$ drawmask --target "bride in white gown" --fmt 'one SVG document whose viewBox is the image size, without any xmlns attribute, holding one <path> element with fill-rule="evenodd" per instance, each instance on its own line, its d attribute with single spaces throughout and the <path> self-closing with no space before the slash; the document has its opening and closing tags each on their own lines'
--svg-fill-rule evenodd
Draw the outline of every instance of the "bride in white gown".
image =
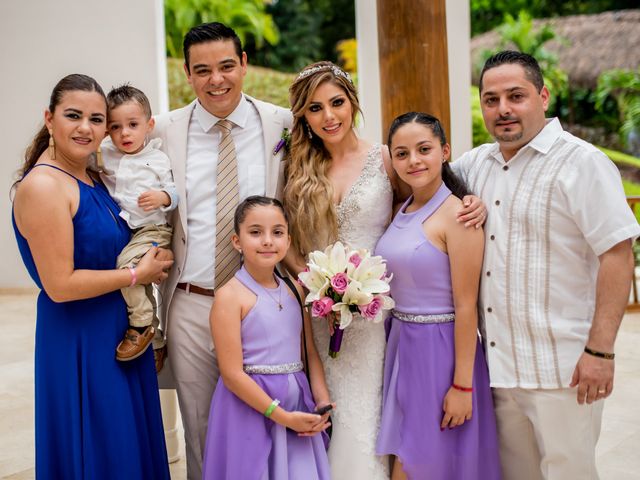
<svg viewBox="0 0 640 480">
<path fill-rule="evenodd" d="M 294 118 L 285 175 L 284 201 L 291 229 L 292 245 L 285 262 L 289 271 L 298 273 L 304 269 L 307 254 L 339 240 L 355 249 L 366 248 L 372 251 L 390 221 L 394 194 L 400 199 L 408 198 L 409 189 L 399 182 L 392 168 L 387 148 L 381 145 L 372 145 L 359 138 L 354 129 L 355 118 L 360 109 L 355 88 L 348 74 L 330 62 L 320 62 L 304 68 L 290 88 L 290 99 Z M 328 387 L 337 408 L 332 414 L 333 430 L 329 453 L 333 480 L 373 480 L 389 478 L 388 458 L 374 455 L 381 414 L 385 335 L 383 323 L 373 324 L 355 316 L 351 325 L 345 330 L 340 353 L 336 359 L 328 357 L 329 335 L 327 321 L 313 320 L 313 335 L 324 366 Z M 463 202 L 467 207 L 458 212 L 458 219 L 472 225 L 483 222 L 487 211 L 477 197 L 464 197 Z"/>
<path fill-rule="evenodd" d="M 291 134 L 290 161 L 287 167 L 284 197 L 292 230 L 292 249 L 287 261 L 289 269 L 299 272 L 305 267 L 304 259 L 309 252 L 339 240 L 353 248 L 366 248 L 372 251 L 386 228 L 391 216 L 395 175 L 391 168 L 386 148 L 380 145 L 372 145 L 357 137 L 353 126 L 359 107 L 355 89 L 348 75 L 338 67 L 327 61 L 308 66 L 302 71 L 290 89 L 294 122 Z M 375 445 L 380 421 L 385 343 L 384 324 L 367 322 L 361 318 L 356 318 L 345 331 L 339 356 L 334 359 L 328 356 L 329 335 L 327 322 L 317 319 L 313 321 L 314 338 L 322 359 L 331 396 L 338 406 L 332 414 L 333 430 L 329 453 L 332 475 L 335 480 L 373 480 L 389 478 L 388 460 L 375 455 Z"/>
</svg>

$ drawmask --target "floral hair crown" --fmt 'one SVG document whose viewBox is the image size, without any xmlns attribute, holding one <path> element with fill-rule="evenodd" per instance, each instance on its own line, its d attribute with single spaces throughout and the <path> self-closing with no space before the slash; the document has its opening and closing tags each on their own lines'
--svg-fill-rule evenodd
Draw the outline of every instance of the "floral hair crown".
<svg viewBox="0 0 640 480">
<path fill-rule="evenodd" d="M 353 81 L 349 73 L 343 70 L 335 65 L 319 65 L 301 71 L 298 76 L 296 80 L 301 80 L 299 79 L 305 78 L 318 72 L 325 71 L 330 71 L 336 76 L 340 76 L 344 78 L 353 84 Z"/>
</svg>

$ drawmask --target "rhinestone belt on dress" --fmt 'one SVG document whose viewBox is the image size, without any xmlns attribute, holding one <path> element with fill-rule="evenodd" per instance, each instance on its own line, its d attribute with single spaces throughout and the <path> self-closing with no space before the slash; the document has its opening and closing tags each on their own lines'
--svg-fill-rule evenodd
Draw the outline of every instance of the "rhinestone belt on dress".
<svg viewBox="0 0 640 480">
<path fill-rule="evenodd" d="M 393 317 L 405 322 L 414 323 L 430 324 L 439 323 L 444 323 L 453 322 L 455 319 L 455 313 L 441 314 L 413 314 L 401 312 L 394 309 L 391 313 Z"/>
<path fill-rule="evenodd" d="M 243 368 L 244 372 L 250 374 L 282 374 L 300 372 L 303 368 L 302 362 L 293 362 L 291 363 L 282 364 L 276 365 L 244 365 Z"/>
</svg>

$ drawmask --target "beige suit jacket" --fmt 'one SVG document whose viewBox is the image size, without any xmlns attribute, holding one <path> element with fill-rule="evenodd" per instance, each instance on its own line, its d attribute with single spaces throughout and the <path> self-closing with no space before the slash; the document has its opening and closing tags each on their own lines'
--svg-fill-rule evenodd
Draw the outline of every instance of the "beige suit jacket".
<svg viewBox="0 0 640 480">
<path fill-rule="evenodd" d="M 161 287 L 162 298 L 161 305 L 161 327 L 166 336 L 169 319 L 168 314 L 174 292 L 184 266 L 188 247 L 186 191 L 187 135 L 191 116 L 197 100 L 184 107 L 156 117 L 156 124 L 152 135 L 162 139 L 162 149 L 168 156 L 171 162 L 174 180 L 180 200 L 178 208 L 174 210 L 170 221 L 174 228 L 172 248 L 174 255 L 174 264 L 167 279 L 163 283 Z M 258 100 L 245 95 L 248 101 L 254 105 L 258 112 L 262 123 L 266 171 L 266 196 L 280 198 L 283 186 L 284 158 L 284 148 L 274 154 L 275 148 L 282 136 L 284 128 L 291 129 L 292 117 L 290 111 L 281 107 Z"/>
</svg>

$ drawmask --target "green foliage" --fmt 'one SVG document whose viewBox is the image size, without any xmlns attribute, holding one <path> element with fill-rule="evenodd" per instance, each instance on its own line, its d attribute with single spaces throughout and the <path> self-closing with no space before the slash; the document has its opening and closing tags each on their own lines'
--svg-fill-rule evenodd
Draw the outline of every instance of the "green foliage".
<svg viewBox="0 0 640 480">
<path fill-rule="evenodd" d="M 321 15 L 322 21 L 318 34 L 322 42 L 320 59 L 337 62 L 337 52 L 336 48 L 339 41 L 344 39 L 355 38 L 356 34 L 355 29 L 355 0 L 313 0 L 314 14 Z"/>
<path fill-rule="evenodd" d="M 617 104 L 621 119 L 620 136 L 626 144 L 629 134 L 634 130 L 640 132 L 640 67 L 635 70 L 627 70 L 621 69 L 611 70 L 604 72 L 600 75 L 595 93 L 595 106 L 598 111 L 603 111 L 607 101 L 610 97 L 614 98 Z"/>
<path fill-rule="evenodd" d="M 243 89 L 247 94 L 259 99 L 285 107 L 289 109 L 288 92 L 289 85 L 293 82 L 294 75 L 288 74 L 250 65 L 246 76 L 244 80 Z M 191 88 L 187 81 L 183 68 L 183 62 L 179 59 L 168 58 L 167 62 L 169 91 L 170 95 L 170 108 L 173 109 L 181 107 L 191 102 L 195 97 Z"/>
<path fill-rule="evenodd" d="M 551 0 L 470 0 L 472 36 L 492 29 L 502 23 L 505 13 L 515 15 L 522 10 L 526 10 L 535 18 L 541 18 L 581 14 L 590 14 L 613 10 L 637 8 L 637 0 L 565 0 L 561 1 Z"/>
<path fill-rule="evenodd" d="M 483 118 L 481 108 L 479 96 L 479 89 L 475 86 L 471 86 L 471 102 L 472 124 L 472 135 L 473 147 L 475 147 L 486 143 L 490 143 L 494 141 L 490 134 L 486 129 Z"/>
<path fill-rule="evenodd" d="M 545 58 L 549 58 L 550 54 L 543 49 L 542 45 L 556 36 L 553 30 L 549 25 L 545 25 L 537 31 L 534 31 L 533 24 L 533 17 L 525 10 L 521 10 L 516 18 L 509 13 L 505 14 L 504 23 L 497 28 L 502 40 L 502 48 L 506 47 L 509 42 L 513 43 L 520 52 L 542 54 Z M 554 57 L 551 57 L 549 61 L 558 60 Z"/>
<path fill-rule="evenodd" d="M 311 0 L 288 0 L 273 2 L 267 7 L 267 11 L 273 18 L 281 34 L 280 41 L 275 45 L 266 45 L 259 50 L 254 42 L 248 42 L 245 49 L 249 56 L 251 63 L 264 66 L 282 71 L 298 71 L 308 64 L 322 58 L 322 42 L 320 36 L 321 32 L 322 16 L 316 12 Z"/>
<path fill-rule="evenodd" d="M 229 26 L 235 30 L 244 45 L 250 37 L 259 48 L 266 42 L 273 45 L 279 42 L 279 32 L 271 16 L 266 11 L 266 0 L 165 0 L 165 25 L 168 56 L 175 58 L 182 58 L 182 43 L 184 36 L 192 27 L 202 23 L 217 21 Z"/>
<path fill-rule="evenodd" d="M 550 40 L 557 37 L 551 26 L 547 25 L 535 30 L 532 16 L 525 10 L 521 10 L 516 19 L 509 13 L 505 14 L 504 22 L 497 30 L 500 36 L 500 42 L 496 49 L 483 52 L 480 64 L 475 68 L 480 68 L 491 55 L 508 48 L 515 48 L 519 51 L 533 56 L 538 62 L 542 70 L 545 83 L 551 91 L 552 103 L 549 110 L 553 111 L 555 99 L 566 96 L 568 85 L 568 78 L 566 73 L 558 67 L 558 59 L 556 55 L 551 53 L 544 48 L 544 44 Z"/>
<path fill-rule="evenodd" d="M 339 61 L 336 48 L 339 41 L 355 37 L 355 2 L 351 0 L 279 0 L 273 2 L 267 9 L 274 19 L 282 35 L 280 42 L 274 46 L 267 45 L 261 49 L 249 43 L 247 51 L 253 63 L 283 71 L 298 71 L 308 64 L 320 60 Z"/>
</svg>

